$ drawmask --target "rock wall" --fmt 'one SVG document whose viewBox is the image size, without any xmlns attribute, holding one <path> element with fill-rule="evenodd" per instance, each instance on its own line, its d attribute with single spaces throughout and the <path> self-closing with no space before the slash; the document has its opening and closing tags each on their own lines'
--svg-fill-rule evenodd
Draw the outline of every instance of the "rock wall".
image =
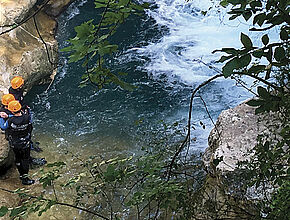
<svg viewBox="0 0 290 220">
<path fill-rule="evenodd" d="M 53 65 L 49 62 L 46 49 L 41 39 L 36 30 L 33 19 L 29 19 L 26 23 L 9 32 L 0 35 L 0 97 L 7 92 L 10 85 L 10 80 L 16 75 L 20 75 L 24 77 L 25 81 L 25 89 L 28 90 L 36 84 L 49 82 L 56 71 L 55 65 Z M 57 63 L 58 49 L 57 41 L 55 39 L 55 33 L 57 26 L 55 19 L 73 0 L 50 0 L 47 5 L 41 12 L 36 15 L 36 20 L 39 31 L 48 48 L 50 59 L 54 64 Z M 38 0 L 0 0 L 0 34 L 12 27 L 7 25 L 17 24 L 27 18 L 35 12 L 39 6 L 35 5 L 45 2 Z M 7 169 L 13 165 L 13 154 L 9 148 L 7 141 L 5 139 L 4 134 L 0 132 L 0 187 L 5 189 L 14 190 L 20 187 L 19 175 L 16 169 Z M 19 197 L 8 192 L 0 191 L 0 206 L 5 205 L 9 207 L 17 206 L 20 201 Z M 9 215 L 1 218 L 0 219 L 10 219 Z"/>
<path fill-rule="evenodd" d="M 10 81 L 15 75 L 19 75 L 23 77 L 25 81 L 25 88 L 27 92 L 30 89 L 35 85 L 49 82 L 56 72 L 58 56 L 58 47 L 55 35 L 57 24 L 54 16 L 58 15 L 74 0 L 66 0 L 62 1 L 56 0 L 50 0 L 48 3 L 35 17 L 36 22 L 40 35 L 38 33 L 33 19 L 31 18 L 26 22 L 20 26 L 4 34 L 2 33 L 12 28 L 12 25 L 19 23 L 25 19 L 30 17 L 41 6 L 39 5 L 45 1 L 33 0 L 0 0 L 0 34 L 0 61 L 0 97 L 4 94 L 8 93 L 8 89 L 10 86 Z M 8 146 L 2 134 L 0 132 L 0 170 L 4 170 L 11 165 L 11 160 Z"/>
</svg>

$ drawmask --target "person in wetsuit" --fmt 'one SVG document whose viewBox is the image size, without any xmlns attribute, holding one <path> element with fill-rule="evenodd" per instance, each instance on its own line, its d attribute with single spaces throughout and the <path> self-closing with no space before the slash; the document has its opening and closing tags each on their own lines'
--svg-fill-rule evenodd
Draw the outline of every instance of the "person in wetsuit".
<svg viewBox="0 0 290 220">
<path fill-rule="evenodd" d="M 21 111 L 22 107 L 18 101 L 11 101 L 8 105 L 8 109 L 11 113 L 6 121 L 2 118 L 0 118 L 0 125 L 1 129 L 7 131 L 7 134 L 10 147 L 13 149 L 15 156 L 15 163 L 17 168 L 20 175 L 20 179 L 23 185 L 29 185 L 34 184 L 35 181 L 30 179 L 28 176 L 29 169 L 30 151 L 30 147 L 31 137 L 30 135 L 32 127 L 30 115 L 25 114 Z"/>
<path fill-rule="evenodd" d="M 2 96 L 1 101 L 2 106 L 0 108 L 0 117 L 4 119 L 5 121 L 7 120 L 8 116 L 12 114 L 8 109 L 8 105 L 11 101 L 15 101 L 15 99 L 13 95 L 11 94 L 6 94 Z M 6 131 L 5 133 L 5 137 L 8 141 L 7 133 Z"/>
<path fill-rule="evenodd" d="M 5 123 L 9 116 L 13 114 L 8 110 L 8 105 L 11 101 L 15 101 L 15 97 L 11 94 L 5 94 L 4 96 L 3 94 L 1 101 L 2 105 L 0 109 L 0 117 L 3 118 L 3 119 Z M 46 158 L 35 158 L 31 156 L 30 155 L 29 163 L 30 161 L 30 165 L 37 166 L 41 166 L 47 163 L 48 162 L 44 159 Z M 38 147 L 35 147 L 33 148 L 31 147 L 31 150 L 39 151 L 42 150 Z M 8 139 L 8 133 L 9 132 L 5 131 L 5 137 L 7 141 Z M 30 146 L 32 146 L 32 142 L 31 140 L 31 144 Z M 32 129 L 32 124 L 31 126 L 31 131 Z M 25 113 L 22 111 L 21 109 L 22 113 Z M 31 138 L 31 133 L 30 136 Z M 39 150 L 36 150 L 37 149 Z"/>
<path fill-rule="evenodd" d="M 9 93 L 13 95 L 15 98 L 15 100 L 19 101 L 20 105 L 21 103 L 22 108 L 24 108 L 26 107 L 24 103 L 23 87 L 24 83 L 24 79 L 20 76 L 15 76 L 11 81 L 11 87 L 9 89 Z"/>
<path fill-rule="evenodd" d="M 22 106 L 22 110 L 23 110 L 25 114 L 32 114 L 32 113 L 29 106 L 25 104 L 24 100 L 23 89 L 24 83 L 24 79 L 20 76 L 15 76 L 11 81 L 11 86 L 9 89 L 9 93 L 13 95 L 16 101 L 17 99 Z M 43 150 L 31 141 L 31 150 L 33 150 L 37 152 L 41 152 Z M 40 161 L 40 163 L 44 163 L 42 162 Z M 33 130 L 33 127 L 32 128 Z"/>
</svg>

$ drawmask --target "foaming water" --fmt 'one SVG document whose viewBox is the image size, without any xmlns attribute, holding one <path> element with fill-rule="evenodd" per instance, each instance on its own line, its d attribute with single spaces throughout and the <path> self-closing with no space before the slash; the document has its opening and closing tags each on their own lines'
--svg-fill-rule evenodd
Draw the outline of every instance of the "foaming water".
<svg viewBox="0 0 290 220">
<path fill-rule="evenodd" d="M 207 63 L 212 63 L 218 56 L 210 53 L 215 49 L 227 46 L 239 46 L 239 35 L 241 31 L 246 32 L 248 26 L 240 23 L 224 24 L 225 11 L 219 12 L 215 9 L 210 11 L 206 16 L 201 15 L 201 11 L 206 10 L 212 5 L 211 1 L 193 1 L 185 2 L 181 0 L 161 0 L 154 2 L 155 6 L 142 17 L 134 17 L 121 27 L 118 36 L 113 39 L 120 47 L 120 52 L 116 54 L 110 65 L 115 72 L 122 71 L 130 74 L 125 79 L 139 88 L 132 92 L 125 91 L 117 87 L 108 88 L 98 91 L 90 86 L 83 88 L 78 88 L 84 69 L 77 63 L 68 64 L 67 54 L 61 54 L 60 61 L 62 65 L 54 82 L 47 92 L 44 87 L 36 88 L 30 92 L 29 99 L 35 113 L 35 138 L 41 140 L 45 136 L 51 136 L 45 142 L 49 149 L 53 150 L 65 148 L 88 148 L 95 152 L 107 154 L 117 152 L 124 153 L 138 151 L 141 145 L 146 144 L 147 136 L 142 136 L 144 132 L 149 132 L 161 127 L 160 119 L 170 124 L 180 120 L 182 127 L 186 125 L 189 101 L 192 89 L 198 84 L 216 73 L 194 60 L 201 59 Z M 215 119 L 221 111 L 233 106 L 249 97 L 248 93 L 236 87 L 234 83 L 228 80 L 219 80 L 212 83 L 201 90 L 200 94 L 205 100 L 211 116 Z M 74 36 L 74 26 L 97 16 L 92 1 L 81 1 L 72 5 L 59 19 L 59 27 L 57 37 L 61 49 L 69 44 L 66 40 Z M 212 126 L 209 117 L 201 100 L 197 98 L 194 102 L 193 115 L 193 123 L 196 129 L 192 133 L 197 137 L 197 141 L 192 144 L 192 150 L 203 150 L 207 145 L 207 137 Z M 207 126 L 205 130 L 200 125 L 200 120 Z"/>
<path fill-rule="evenodd" d="M 76 165 L 73 155 L 84 160 L 92 155 L 98 155 L 102 158 L 109 158 L 120 154 L 129 155 L 138 154 L 143 147 L 151 140 L 155 138 L 153 131 L 157 129 L 162 129 L 162 120 L 170 125 L 179 120 L 181 129 L 186 127 L 189 102 L 192 90 L 200 83 L 216 73 L 194 60 L 199 59 L 212 64 L 218 55 L 210 53 L 215 49 L 223 47 L 240 47 L 239 36 L 241 31 L 247 33 L 248 26 L 241 23 L 224 24 L 227 15 L 225 10 L 220 12 L 214 8 L 204 17 L 200 12 L 214 5 L 211 0 L 203 0 L 186 2 L 182 0 L 160 0 L 151 2 L 156 6 L 146 12 L 145 16 L 136 16 L 131 19 L 120 28 L 117 36 L 112 39 L 119 45 L 120 52 L 116 54 L 110 64 L 111 69 L 116 72 L 127 72 L 128 76 L 123 79 L 139 87 L 132 92 L 124 91 L 118 87 L 112 86 L 99 91 L 92 86 L 78 88 L 84 70 L 79 62 L 69 64 L 67 54 L 60 54 L 60 60 L 61 66 L 51 87 L 41 86 L 32 89 L 26 98 L 35 113 L 33 139 L 40 142 L 43 153 L 36 155 L 45 157 L 49 162 L 60 161 L 65 161 L 72 169 L 68 171 L 66 178 L 70 178 L 82 168 Z M 222 110 L 232 107 L 250 96 L 247 92 L 239 88 L 231 80 L 216 80 L 199 91 L 206 103 L 210 114 L 215 120 Z M 74 37 L 74 27 L 97 16 L 92 1 L 76 1 L 69 8 L 58 20 L 59 24 L 57 38 L 60 48 L 68 46 L 67 39 Z M 192 142 L 191 151 L 203 151 L 207 145 L 207 139 L 209 132 L 213 126 L 201 100 L 197 97 L 194 101 L 192 123 L 195 128 L 192 132 L 192 137 L 196 137 L 196 141 Z M 60 219 L 66 214 L 56 210 L 57 217 Z M 204 130 L 200 125 L 200 120 L 207 126 Z M 63 195 L 64 198 L 70 199 L 70 195 Z M 70 213 L 75 217 L 79 213 Z M 45 214 L 41 219 L 48 219 Z"/>
</svg>

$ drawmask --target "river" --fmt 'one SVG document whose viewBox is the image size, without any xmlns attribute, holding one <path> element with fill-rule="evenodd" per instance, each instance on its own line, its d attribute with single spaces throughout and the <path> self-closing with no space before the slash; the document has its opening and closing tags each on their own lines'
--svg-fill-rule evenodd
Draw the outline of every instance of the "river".
<svg viewBox="0 0 290 220">
<path fill-rule="evenodd" d="M 43 151 L 40 155 L 45 157 L 49 162 L 60 161 L 73 161 L 67 152 L 71 152 L 79 157 L 85 158 L 96 153 L 107 159 L 115 155 L 123 154 L 128 155 L 140 152 L 141 146 L 145 146 L 153 137 L 155 131 L 162 128 L 162 123 L 172 124 L 178 121 L 181 128 L 186 126 L 190 98 L 192 90 L 199 84 L 217 73 L 195 60 L 200 60 L 220 68 L 221 66 L 213 63 L 220 55 L 210 53 L 215 49 L 225 47 L 241 47 L 239 40 L 240 31 L 248 34 L 248 25 L 238 21 L 227 22 L 226 11 L 214 7 L 217 1 L 204 0 L 190 1 L 186 2 L 182 0 L 159 0 L 150 2 L 155 5 L 142 16 L 134 16 L 119 28 L 117 35 L 113 39 L 119 46 L 119 50 L 112 59 L 110 66 L 114 71 L 127 72 L 125 80 L 139 87 L 131 92 L 123 90 L 115 85 L 110 86 L 99 91 L 92 86 L 81 88 L 77 87 L 81 81 L 81 75 L 85 72 L 80 63 L 69 64 L 67 55 L 60 53 L 60 60 L 61 66 L 51 87 L 46 91 L 48 85 L 38 86 L 30 91 L 26 98 L 34 113 L 34 124 L 33 139 L 40 142 Z M 234 106 L 252 96 L 246 90 L 237 86 L 235 81 L 228 79 L 220 79 L 203 88 L 199 93 L 205 101 L 211 117 L 216 120 L 221 111 Z M 60 49 L 68 45 L 67 39 L 74 37 L 74 26 L 95 17 L 95 12 L 92 0 L 75 2 L 58 19 L 59 24 L 57 34 Z M 190 152 L 202 152 L 207 146 L 207 137 L 213 126 L 203 104 L 200 99 L 195 98 L 192 116 L 192 121 L 195 128 L 191 134 L 197 139 L 191 143 Z M 214 8 L 204 16 L 201 12 L 212 6 Z M 205 128 L 199 124 L 201 120 Z"/>
<path fill-rule="evenodd" d="M 114 152 L 138 150 L 140 133 L 161 127 L 160 119 L 169 124 L 179 120 L 184 126 L 187 119 L 189 100 L 192 90 L 200 83 L 216 73 L 193 59 L 201 59 L 208 64 L 219 57 L 211 53 L 214 49 L 229 46 L 239 46 L 239 32 L 249 27 L 241 23 L 237 26 L 222 23 L 226 12 L 217 13 L 216 9 L 204 17 L 199 11 L 207 9 L 211 5 L 210 1 L 194 1 L 186 3 L 182 0 L 176 1 L 162 0 L 157 2 L 155 9 L 146 11 L 146 15 L 132 18 L 122 26 L 114 40 L 119 44 L 120 51 L 114 55 L 111 66 L 112 70 L 127 72 L 129 76 L 124 79 L 137 87 L 133 92 L 125 91 L 115 86 L 98 91 L 92 85 L 82 89 L 78 87 L 84 70 L 79 63 L 68 64 L 66 55 L 59 54 L 61 66 L 54 82 L 47 92 L 45 90 L 47 85 L 34 88 L 27 97 L 28 101 L 34 112 L 34 135 L 44 148 L 48 148 L 52 151 L 60 151 L 67 148 L 89 148 L 104 154 L 110 154 Z M 206 102 L 211 116 L 215 119 L 222 110 L 232 107 L 250 96 L 246 91 L 235 86 L 235 81 L 222 79 L 215 82 L 204 88 L 200 93 Z M 58 20 L 59 24 L 57 39 L 61 49 L 69 44 L 65 41 L 74 36 L 74 26 L 94 17 L 93 1 L 76 1 Z M 207 145 L 207 137 L 212 125 L 201 101 L 197 98 L 194 102 L 193 115 L 193 122 L 196 126 L 193 134 L 197 137 L 197 141 L 192 144 L 192 150 L 204 150 Z M 205 130 L 199 124 L 200 120 L 207 126 Z"/>
</svg>

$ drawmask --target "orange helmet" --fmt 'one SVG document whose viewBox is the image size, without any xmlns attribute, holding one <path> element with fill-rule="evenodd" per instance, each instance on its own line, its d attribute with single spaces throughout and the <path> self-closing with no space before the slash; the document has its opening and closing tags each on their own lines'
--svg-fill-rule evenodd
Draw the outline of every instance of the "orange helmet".
<svg viewBox="0 0 290 220">
<path fill-rule="evenodd" d="M 3 105 L 7 106 L 11 101 L 15 101 L 15 97 L 11 94 L 6 94 L 2 96 L 2 100 L 1 100 Z"/>
<path fill-rule="evenodd" d="M 21 76 L 18 76 L 14 77 L 11 81 L 11 85 L 13 89 L 17 89 L 23 85 L 24 83 L 24 81 L 22 77 Z"/>
<path fill-rule="evenodd" d="M 20 111 L 22 107 L 20 103 L 17 101 L 11 101 L 8 105 L 8 110 L 12 112 L 16 112 Z"/>
</svg>

